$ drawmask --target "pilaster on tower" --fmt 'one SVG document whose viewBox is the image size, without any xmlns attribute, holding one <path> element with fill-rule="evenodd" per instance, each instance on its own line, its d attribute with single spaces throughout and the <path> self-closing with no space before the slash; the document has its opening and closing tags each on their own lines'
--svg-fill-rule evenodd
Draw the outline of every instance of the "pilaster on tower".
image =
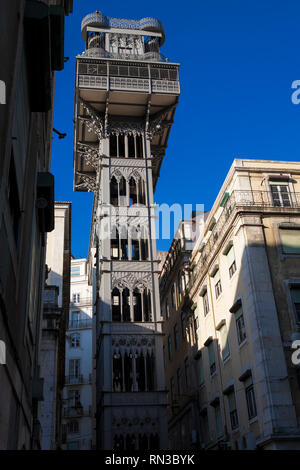
<svg viewBox="0 0 300 470">
<path fill-rule="evenodd" d="M 160 312 L 158 278 L 159 261 L 156 252 L 155 228 L 153 194 L 159 174 L 180 92 L 178 73 L 179 65 L 168 61 L 159 51 L 165 39 L 163 25 L 156 19 L 127 20 L 107 17 L 98 12 L 85 16 L 82 22 L 82 34 L 86 49 L 76 60 L 74 149 L 74 190 L 94 192 L 94 201 L 90 248 L 97 256 L 89 261 L 96 266 L 95 286 L 96 296 L 96 364 L 97 448 L 123 450 L 167 449 L 167 390 L 164 378 L 162 334 L 162 318 Z"/>
</svg>

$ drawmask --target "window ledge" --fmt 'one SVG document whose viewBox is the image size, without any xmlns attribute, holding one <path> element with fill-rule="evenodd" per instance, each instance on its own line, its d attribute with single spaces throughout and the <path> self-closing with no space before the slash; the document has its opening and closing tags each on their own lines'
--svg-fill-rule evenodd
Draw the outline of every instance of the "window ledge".
<svg viewBox="0 0 300 470">
<path fill-rule="evenodd" d="M 241 350 L 247 343 L 248 345 L 248 339 L 247 337 L 244 341 L 243 339 L 243 342 L 239 344 L 239 350 Z"/>
<path fill-rule="evenodd" d="M 251 425 L 259 421 L 258 418 L 258 416 L 255 417 L 248 421 L 249 423 L 249 425 Z"/>
</svg>

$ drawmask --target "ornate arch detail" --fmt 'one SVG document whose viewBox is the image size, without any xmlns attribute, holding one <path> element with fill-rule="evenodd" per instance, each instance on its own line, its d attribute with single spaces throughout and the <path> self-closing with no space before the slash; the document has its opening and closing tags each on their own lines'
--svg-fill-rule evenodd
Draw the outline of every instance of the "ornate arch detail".
<svg viewBox="0 0 300 470">
<path fill-rule="evenodd" d="M 98 145 L 92 145 L 88 144 L 78 143 L 77 150 L 79 154 L 83 157 L 85 163 L 96 170 L 98 169 L 99 161 Z"/>
<path fill-rule="evenodd" d="M 97 183 L 97 179 L 96 175 L 89 175 L 78 173 L 79 178 L 79 182 L 76 185 L 76 189 L 84 189 L 88 191 L 89 192 L 96 192 L 98 187 Z"/>
<path fill-rule="evenodd" d="M 112 289 L 116 287 L 122 290 L 122 289 L 127 288 L 132 291 L 136 288 L 140 290 L 148 289 L 152 292 L 152 278 L 151 273 L 143 273 L 137 272 L 133 273 L 115 272 L 112 275 Z"/>
</svg>

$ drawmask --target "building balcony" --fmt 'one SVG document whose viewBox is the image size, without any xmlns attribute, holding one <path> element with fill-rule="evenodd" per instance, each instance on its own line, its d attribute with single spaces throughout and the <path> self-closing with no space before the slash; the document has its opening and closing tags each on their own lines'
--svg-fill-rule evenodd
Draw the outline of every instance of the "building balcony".
<svg viewBox="0 0 300 470">
<path fill-rule="evenodd" d="M 189 281 L 187 285 L 186 291 L 189 292 L 197 281 L 202 270 L 207 266 L 214 255 L 220 242 L 233 221 L 236 214 L 241 211 L 247 212 L 276 213 L 282 214 L 298 212 L 300 207 L 300 193 L 286 193 L 285 198 L 281 199 L 273 195 L 271 191 L 234 190 L 231 194 L 225 193 L 224 197 L 220 204 L 223 210 L 218 220 L 214 223 L 210 221 L 211 230 L 209 230 L 209 237 L 204 245 L 204 242 L 200 248 L 201 254 L 196 266 L 191 273 Z"/>
<path fill-rule="evenodd" d="M 71 375 L 65 376 L 65 385 L 78 385 L 91 384 L 92 382 L 92 374 L 88 374 L 87 376 L 84 376 L 80 374 L 81 375 L 75 375 L 77 376 Z"/>
<path fill-rule="evenodd" d="M 70 330 L 75 329 L 79 329 L 92 328 L 92 319 L 90 318 L 87 319 L 73 320 L 69 323 L 68 329 Z"/>
<path fill-rule="evenodd" d="M 81 298 L 81 296 L 78 300 L 74 301 L 70 301 L 70 307 L 90 306 L 92 305 L 93 301 L 92 297 Z"/>
<path fill-rule="evenodd" d="M 44 312 L 60 314 L 60 309 L 58 305 L 58 299 L 59 291 L 58 286 L 52 285 L 50 286 L 45 286 L 44 291 L 43 304 Z"/>
<path fill-rule="evenodd" d="M 100 47 L 91 47 L 82 53 L 81 57 L 98 58 L 107 58 L 112 59 L 133 61 L 138 60 L 136 61 L 158 62 L 168 62 L 167 58 L 158 52 L 153 51 L 142 54 L 120 53 L 115 53 L 109 52 Z M 96 37 L 92 39 L 97 39 Z"/>
<path fill-rule="evenodd" d="M 87 417 L 91 417 L 92 415 L 92 406 L 90 405 L 86 407 L 84 407 L 80 405 L 75 405 L 77 406 L 71 406 L 63 408 L 63 416 L 66 418 L 72 418 Z"/>
<path fill-rule="evenodd" d="M 160 93 L 180 94 L 180 86 L 179 81 L 165 80 L 154 80 L 137 78 L 121 77 L 112 77 L 88 75 L 78 75 L 78 84 L 79 88 L 94 88 L 107 90 L 130 91 L 134 91 Z"/>
</svg>

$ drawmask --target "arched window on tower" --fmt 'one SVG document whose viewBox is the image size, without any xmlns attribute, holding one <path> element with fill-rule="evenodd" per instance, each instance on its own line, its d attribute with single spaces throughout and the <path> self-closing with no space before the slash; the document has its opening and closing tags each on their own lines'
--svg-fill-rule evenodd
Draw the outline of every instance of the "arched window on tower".
<svg viewBox="0 0 300 470">
<path fill-rule="evenodd" d="M 118 184 L 117 179 L 113 176 L 110 183 L 110 203 L 115 207 L 117 207 L 119 203 L 118 200 Z"/>
<path fill-rule="evenodd" d="M 134 321 L 137 322 L 141 322 L 142 320 L 142 295 L 140 291 L 136 288 L 135 288 L 133 292 L 133 303 L 134 317 Z"/>
<path fill-rule="evenodd" d="M 129 206 L 131 206 L 135 204 L 137 204 L 137 183 L 136 181 L 132 176 L 129 181 Z"/>
<path fill-rule="evenodd" d="M 121 304 L 120 293 L 118 289 L 116 288 L 114 288 L 112 292 L 112 321 L 115 322 L 120 322 L 121 320 Z"/>
<path fill-rule="evenodd" d="M 136 158 L 143 158 L 143 140 L 142 136 L 138 135 L 137 137 L 136 135 Z"/>
<path fill-rule="evenodd" d="M 130 293 L 128 288 L 124 288 L 122 294 L 122 305 L 123 321 L 131 321 L 130 314 Z"/>
<path fill-rule="evenodd" d="M 143 303 L 144 321 L 147 322 L 148 322 L 152 320 L 151 309 L 151 293 L 149 289 L 145 289 L 143 292 Z"/>
<path fill-rule="evenodd" d="M 113 227 L 111 233 L 111 259 L 120 259 L 119 240 L 119 232 L 117 228 L 115 227 Z"/>
</svg>

